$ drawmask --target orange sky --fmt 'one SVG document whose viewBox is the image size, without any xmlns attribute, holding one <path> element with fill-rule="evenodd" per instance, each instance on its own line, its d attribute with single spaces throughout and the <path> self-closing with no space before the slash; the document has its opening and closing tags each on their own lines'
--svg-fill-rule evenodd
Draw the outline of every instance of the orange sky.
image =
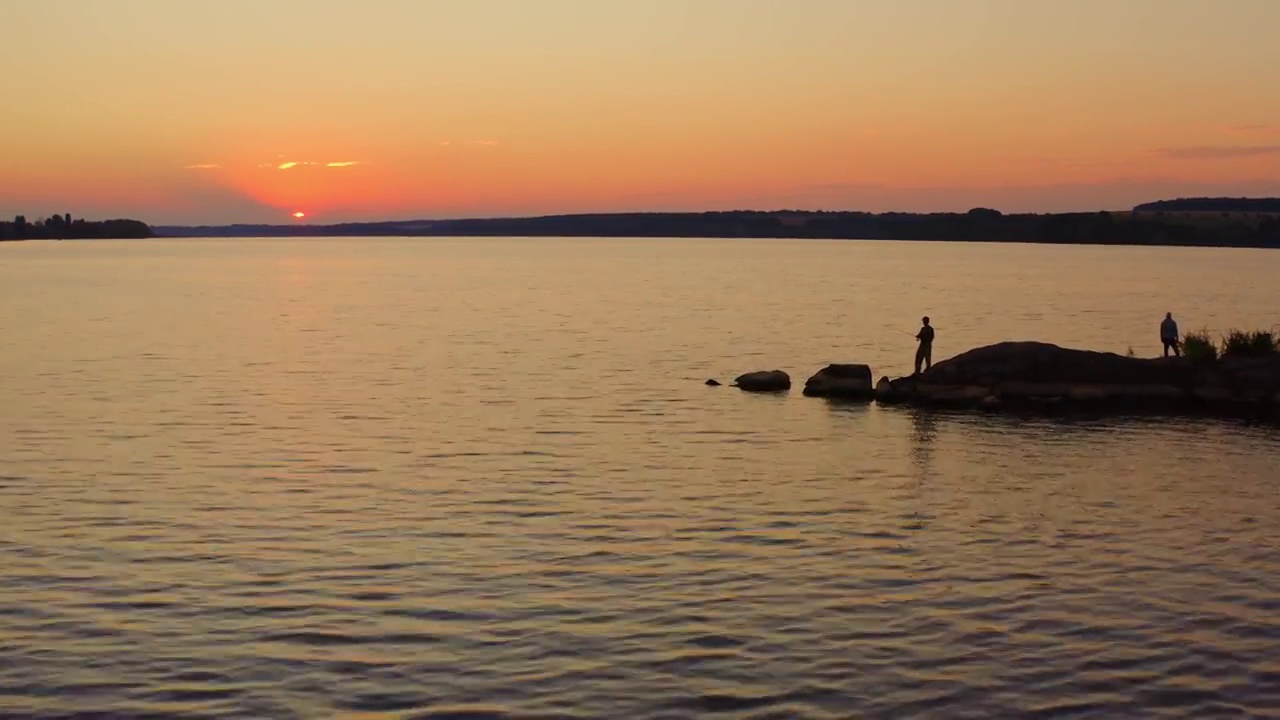
<svg viewBox="0 0 1280 720">
<path fill-rule="evenodd" d="M 1010 211 L 1122 208 L 1147 200 L 1190 194 L 1280 195 L 1279 1 L 1271 0 L 893 0 L 224 0 L 202 3 L 167 0 L 41 0 L 4 4 L 6 38 L 0 45 L 0 215 L 70 212 L 93 217 L 124 215 L 158 223 L 292 222 L 295 210 L 316 221 L 626 210 L 777 208 L 963 210 L 978 204 Z"/>
</svg>

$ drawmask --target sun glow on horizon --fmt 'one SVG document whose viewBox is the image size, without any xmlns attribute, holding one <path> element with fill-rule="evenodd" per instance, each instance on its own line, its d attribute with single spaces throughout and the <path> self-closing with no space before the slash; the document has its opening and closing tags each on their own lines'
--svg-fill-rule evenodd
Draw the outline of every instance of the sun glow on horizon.
<svg viewBox="0 0 1280 720">
<path fill-rule="evenodd" d="M 291 214 L 296 219 L 302 219 L 306 217 L 306 213 L 301 211 L 297 211 Z"/>
</svg>

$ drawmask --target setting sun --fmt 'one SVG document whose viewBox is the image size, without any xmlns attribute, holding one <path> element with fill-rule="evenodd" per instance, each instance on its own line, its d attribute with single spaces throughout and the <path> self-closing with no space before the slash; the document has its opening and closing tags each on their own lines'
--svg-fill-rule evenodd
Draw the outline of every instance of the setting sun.
<svg viewBox="0 0 1280 720">
<path fill-rule="evenodd" d="M 306 217 L 305 213 L 301 211 L 296 212 L 292 213 L 292 217 L 299 219 Z"/>
</svg>

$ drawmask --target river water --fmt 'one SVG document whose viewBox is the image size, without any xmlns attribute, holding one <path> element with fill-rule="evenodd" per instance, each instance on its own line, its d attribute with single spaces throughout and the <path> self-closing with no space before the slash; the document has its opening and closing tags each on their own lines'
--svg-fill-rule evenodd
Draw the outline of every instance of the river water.
<svg viewBox="0 0 1280 720">
<path fill-rule="evenodd" d="M 0 254 L 0 717 L 511 718 L 713 718 L 1280 717 L 1280 429 L 1200 420 L 1037 420 L 845 405 L 800 396 L 803 379 L 829 362 L 870 362 L 877 375 L 908 372 L 920 315 L 935 319 L 935 361 L 985 342 L 1027 338 L 1142 355 L 1159 353 L 1158 322 L 1170 310 L 1186 329 L 1266 328 L 1280 322 L 1280 253 L 1264 251 L 870 242 L 556 239 L 342 239 L 9 243 Z M 788 395 L 756 396 L 702 382 L 773 367 L 790 372 L 797 387 Z"/>
</svg>

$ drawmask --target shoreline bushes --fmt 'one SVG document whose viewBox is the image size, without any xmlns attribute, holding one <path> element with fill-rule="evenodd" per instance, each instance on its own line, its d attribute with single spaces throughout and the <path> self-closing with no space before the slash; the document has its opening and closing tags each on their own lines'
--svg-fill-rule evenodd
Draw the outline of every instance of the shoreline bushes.
<svg viewBox="0 0 1280 720">
<path fill-rule="evenodd" d="M 1213 362 L 1220 359 L 1268 357 L 1280 353 L 1275 332 L 1268 330 L 1247 331 L 1236 329 L 1229 330 L 1216 344 L 1208 330 L 1189 332 L 1183 338 L 1183 355 L 1194 362 Z"/>
</svg>

